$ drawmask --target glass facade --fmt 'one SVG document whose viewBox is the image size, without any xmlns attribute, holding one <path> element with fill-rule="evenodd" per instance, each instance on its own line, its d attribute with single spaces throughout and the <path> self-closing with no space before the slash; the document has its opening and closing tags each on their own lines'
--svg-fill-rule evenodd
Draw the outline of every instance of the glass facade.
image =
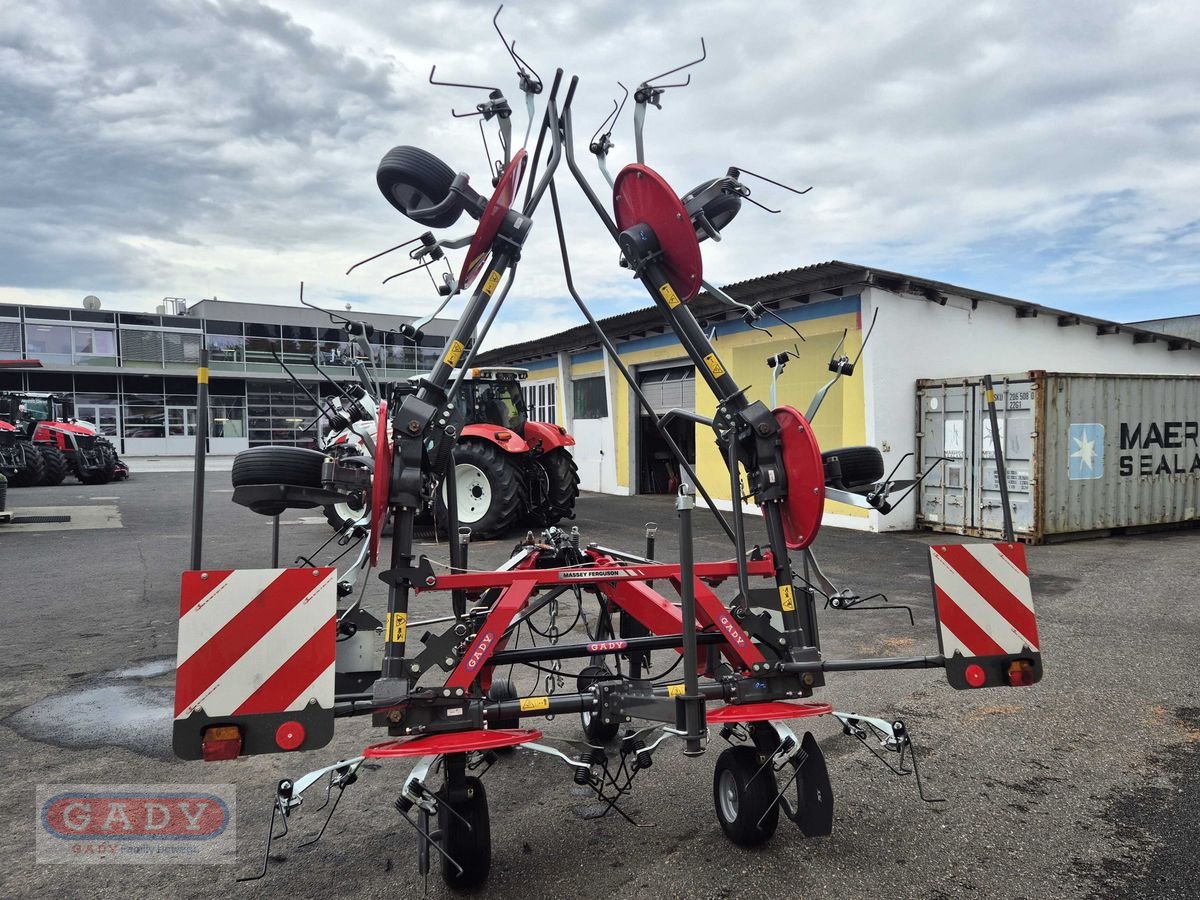
<svg viewBox="0 0 1200 900">
<path fill-rule="evenodd" d="M 93 423 L 128 455 L 188 453 L 198 428 L 195 373 L 203 346 L 209 350 L 211 452 L 233 452 L 244 447 L 268 444 L 310 446 L 315 443 L 317 410 L 311 399 L 285 376 L 276 358 L 277 354 L 316 397 L 335 393 L 316 368 L 338 383 L 354 378 L 353 361 L 364 358 L 363 348 L 339 328 L 310 325 L 283 325 L 175 316 L 0 304 L 0 358 L 39 360 L 43 369 L 0 370 L 0 390 L 61 393 L 74 397 L 77 417 Z M 391 332 L 379 331 L 369 341 L 376 377 L 388 383 L 430 370 L 445 349 L 445 336 L 425 334 L 419 347 Z"/>
</svg>

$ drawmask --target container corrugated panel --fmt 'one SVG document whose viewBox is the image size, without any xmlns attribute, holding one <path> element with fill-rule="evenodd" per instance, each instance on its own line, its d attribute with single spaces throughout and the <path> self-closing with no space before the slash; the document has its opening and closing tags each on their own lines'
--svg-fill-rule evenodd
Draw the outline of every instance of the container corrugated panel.
<svg viewBox="0 0 1200 900">
<path fill-rule="evenodd" d="M 1083 534 L 1126 528 L 1196 521 L 1200 500 L 1200 377 L 1060 374 L 1035 372 L 995 377 L 997 413 L 1006 459 L 1006 472 L 1016 538 L 1036 542 L 1055 535 Z M 1001 538 L 1004 516 L 981 377 L 920 381 L 918 385 L 918 456 L 922 470 L 931 472 L 920 490 L 917 524 L 934 530 Z"/>
</svg>

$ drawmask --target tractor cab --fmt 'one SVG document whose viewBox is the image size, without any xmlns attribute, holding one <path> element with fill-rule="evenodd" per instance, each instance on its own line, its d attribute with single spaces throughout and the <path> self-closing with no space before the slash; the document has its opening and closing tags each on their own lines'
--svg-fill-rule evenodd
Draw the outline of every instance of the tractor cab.
<svg viewBox="0 0 1200 900">
<path fill-rule="evenodd" d="M 475 367 L 462 374 L 463 383 L 457 398 L 457 406 L 466 424 L 482 424 L 495 425 L 523 435 L 528 418 L 523 389 L 521 382 L 529 376 L 527 370 L 509 367 Z"/>
<path fill-rule="evenodd" d="M 0 418 L 10 423 L 29 438 L 34 440 L 39 424 L 47 422 L 66 423 L 74 423 L 74 403 L 68 398 L 60 395 L 45 393 L 29 393 L 23 394 L 7 393 L 0 396 Z"/>
</svg>

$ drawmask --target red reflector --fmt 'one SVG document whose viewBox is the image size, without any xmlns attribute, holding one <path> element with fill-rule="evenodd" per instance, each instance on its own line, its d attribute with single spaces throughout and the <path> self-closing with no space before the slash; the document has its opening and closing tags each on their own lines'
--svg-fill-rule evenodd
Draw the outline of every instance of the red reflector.
<svg viewBox="0 0 1200 900">
<path fill-rule="evenodd" d="M 277 730 L 275 736 L 276 743 L 282 750 L 289 751 L 298 749 L 304 742 L 306 733 L 302 724 L 295 721 L 289 721 L 282 724 Z"/>
<path fill-rule="evenodd" d="M 1033 683 L 1033 666 L 1028 660 L 1015 660 L 1010 664 L 1006 674 L 1007 679 L 1009 686 L 1031 686 Z"/>
<path fill-rule="evenodd" d="M 211 726 L 203 731 L 202 742 L 202 757 L 204 761 L 217 761 L 235 759 L 241 754 L 242 744 L 241 729 L 237 726 Z"/>
<path fill-rule="evenodd" d="M 971 664 L 966 667 L 965 672 L 965 678 L 969 686 L 976 688 L 982 687 L 986 682 L 986 674 L 983 668 L 977 664 Z"/>
</svg>

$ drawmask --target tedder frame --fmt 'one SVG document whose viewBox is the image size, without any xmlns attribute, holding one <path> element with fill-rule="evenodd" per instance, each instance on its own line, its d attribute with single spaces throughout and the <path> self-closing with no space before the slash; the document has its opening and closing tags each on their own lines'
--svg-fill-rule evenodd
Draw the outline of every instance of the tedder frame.
<svg viewBox="0 0 1200 900">
<path fill-rule="evenodd" d="M 174 737 L 177 756 L 195 760 L 313 749 L 330 741 L 336 718 L 365 715 L 389 736 L 355 756 L 277 785 L 261 876 L 266 870 L 277 814 L 285 820 L 313 784 L 344 792 L 368 759 L 413 758 L 416 766 L 398 782 L 397 809 L 418 834 L 421 873 L 436 859 L 450 887 L 471 887 L 486 879 L 491 860 L 488 806 L 481 775 L 505 748 L 519 747 L 555 758 L 620 816 L 620 802 L 661 745 L 676 739 L 687 757 L 706 753 L 714 726 L 730 745 L 718 758 L 713 783 L 714 813 L 728 838 L 745 846 L 770 839 L 782 811 L 807 837 L 831 832 L 834 795 L 820 748 L 810 731 L 799 737 L 784 723 L 833 716 L 845 733 L 900 754 L 899 772 L 915 771 L 912 739 L 903 721 L 839 712 L 813 698 L 831 672 L 944 667 L 954 688 L 1025 687 L 1041 679 L 1041 659 L 1023 548 L 1014 543 L 935 546 L 930 553 L 940 653 L 899 658 L 829 659 L 820 650 L 816 604 L 850 609 L 863 598 L 831 585 L 812 551 L 827 498 L 887 512 L 890 492 L 914 485 L 874 470 L 852 478 L 849 453 L 820 452 L 810 423 L 829 384 L 805 413 L 750 400 L 693 315 L 688 303 L 703 288 L 741 310 L 748 324 L 774 312 L 729 298 L 703 278 L 700 241 L 717 238 L 750 194 L 735 167 L 682 196 L 644 162 L 643 125 L 648 105 L 658 106 L 672 71 L 642 82 L 634 94 L 637 159 L 610 179 L 604 164 L 612 128 L 590 144 L 613 191 L 611 213 L 575 160 L 572 109 L 578 82 L 558 69 L 549 88 L 533 154 L 512 149 L 511 109 L 497 88 L 476 108 L 482 120 L 499 122 L 504 159 L 495 165 L 492 194 L 486 199 L 434 156 L 408 146 L 385 155 L 376 178 L 388 202 L 422 226 L 449 227 L 465 210 L 478 224 L 467 237 L 438 240 L 429 232 L 405 244 L 418 269 L 442 262 L 446 251 L 470 246 L 460 272 L 435 281 L 445 302 L 472 287 L 441 359 L 415 389 L 396 390 L 382 407 L 372 466 L 346 466 L 331 456 L 320 462 L 320 483 L 238 486 L 233 499 L 263 514 L 340 502 L 349 490 L 370 490 L 371 512 L 338 535 L 342 555 L 358 548 L 353 564 L 342 573 L 302 556 L 291 569 L 229 570 L 202 568 L 203 460 L 197 459 L 192 564 L 183 581 Z M 562 161 L 717 401 L 713 419 L 675 410 L 710 430 L 728 465 L 732 512 L 722 516 L 660 421 L 652 416 L 684 473 L 678 494 L 679 562 L 655 561 L 652 539 L 643 555 L 580 542 L 579 532 L 552 528 L 519 544 L 509 562 L 494 572 L 468 570 L 468 538 L 449 541 L 449 565 L 436 564 L 414 547 L 414 517 L 445 480 L 451 535 L 458 534 L 451 452 L 461 427 L 455 409 L 456 368 L 470 366 L 513 283 L 533 218 L 549 196 L 568 291 L 647 413 L 654 411 L 573 283 L 556 177 Z M 520 628 L 566 595 L 596 601 L 585 640 L 510 647 Z M 523 664 L 556 672 L 571 658 L 587 662 L 572 688 L 520 696 L 498 667 Z M 692 517 L 698 491 L 733 544 L 729 559 L 695 561 Z M 395 531 L 379 576 L 388 586 L 382 621 L 360 606 L 365 580 L 379 561 L 381 531 L 390 517 Z M 418 636 L 409 606 L 416 593 L 449 594 L 444 627 Z M 642 673 L 649 652 L 676 651 L 682 668 L 678 683 L 664 683 Z M 584 734 L 576 741 L 543 735 L 535 719 L 578 713 Z M 542 81 L 506 41 L 532 122 Z M 761 510 L 765 542 L 748 542 L 743 493 Z M 856 361 L 834 355 L 831 382 L 853 373 Z M 383 635 L 382 659 L 370 660 L 370 637 Z M 722 600 L 713 588 L 730 581 L 732 600 Z M 426 784 L 440 769 L 442 786 Z"/>
</svg>

